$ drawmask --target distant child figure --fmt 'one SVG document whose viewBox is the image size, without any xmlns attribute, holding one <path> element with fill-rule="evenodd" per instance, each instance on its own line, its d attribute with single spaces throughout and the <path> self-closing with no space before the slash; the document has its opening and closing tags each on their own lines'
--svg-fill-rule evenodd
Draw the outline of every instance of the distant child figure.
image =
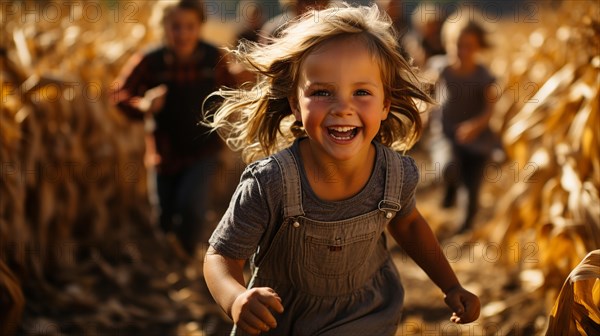
<svg viewBox="0 0 600 336">
<path fill-rule="evenodd" d="M 155 166 L 157 191 L 160 208 L 160 226 L 166 232 L 174 232 L 188 254 L 193 254 L 205 228 L 207 212 L 211 193 L 211 179 L 219 164 L 218 153 L 225 147 L 217 136 L 211 135 L 208 129 L 199 126 L 204 99 L 221 85 L 234 85 L 233 80 L 217 48 L 198 39 L 203 20 L 203 4 L 198 1 L 183 0 L 167 7 L 164 12 L 163 25 L 165 32 L 165 45 L 142 54 L 135 55 L 124 70 L 122 86 L 115 97 L 117 106 L 130 119 L 139 121 L 150 120 L 155 124 L 150 140 L 147 144 L 147 163 Z"/>
<path fill-rule="evenodd" d="M 446 54 L 441 35 L 442 27 L 446 18 L 445 5 L 439 2 L 425 1 L 421 1 L 411 14 L 412 29 L 403 36 L 404 41 L 404 45 L 410 55 L 413 57 L 415 65 L 423 69 L 428 69 L 434 66 L 438 57 Z"/>
<path fill-rule="evenodd" d="M 211 238 L 204 266 L 205 279 L 214 298 L 236 325 L 236 333 L 290 335 L 393 335 L 400 320 L 404 294 L 399 275 L 387 249 L 385 228 L 446 295 L 445 301 L 454 312 L 451 321 L 468 324 L 478 318 L 480 306 L 478 298 L 460 285 L 430 228 L 415 206 L 415 191 L 419 176 L 415 161 L 391 149 L 408 148 L 419 136 L 421 125 L 415 100 L 429 102 L 430 98 L 422 91 L 410 66 L 400 54 L 392 21 L 375 7 L 342 7 L 308 12 L 288 27 L 269 45 L 251 44 L 237 50 L 237 55 L 258 73 L 260 80 L 251 91 L 221 91 L 226 100 L 210 120 L 234 149 L 243 149 L 247 160 L 268 156 L 250 164 L 245 171 L 228 209 Z M 243 275 L 244 264 L 250 258 L 253 275 L 246 288 Z"/>
<path fill-rule="evenodd" d="M 452 145 L 452 155 L 451 162 L 444 168 L 444 177 L 446 184 L 446 191 L 443 202 L 443 207 L 451 207 L 455 205 L 458 188 L 462 185 L 466 187 L 468 194 L 468 202 L 464 221 L 461 226 L 460 231 L 470 230 L 478 208 L 478 196 L 484 174 L 485 164 L 497 144 L 497 140 L 489 127 L 489 121 L 493 113 L 495 92 L 493 86 L 495 79 L 485 66 L 478 63 L 477 57 L 480 50 L 489 46 L 483 29 L 478 23 L 471 21 L 458 28 L 458 35 L 455 44 L 449 46 L 449 65 L 441 71 L 439 81 L 439 94 L 441 98 L 441 122 L 444 135 Z"/>
</svg>

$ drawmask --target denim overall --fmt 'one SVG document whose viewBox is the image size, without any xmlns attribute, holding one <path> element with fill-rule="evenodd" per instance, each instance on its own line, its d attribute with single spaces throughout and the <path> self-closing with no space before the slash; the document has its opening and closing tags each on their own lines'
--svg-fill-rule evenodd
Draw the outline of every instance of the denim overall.
<svg viewBox="0 0 600 336">
<path fill-rule="evenodd" d="M 302 205 L 301 182 L 297 163 L 291 151 L 287 149 L 274 155 L 283 175 L 283 222 L 265 252 L 258 251 L 255 257 L 256 263 L 248 287 L 272 287 L 281 298 L 284 309 L 282 314 L 273 313 L 279 326 L 266 334 L 279 335 L 392 335 L 396 332 L 401 312 L 404 293 L 397 270 L 390 257 L 383 232 L 389 222 L 401 208 L 400 199 L 403 177 L 403 166 L 399 156 L 386 147 L 384 151 L 387 166 L 384 196 L 376 209 L 356 217 L 330 222 L 316 221 L 306 217 Z M 243 333 L 234 329 L 231 335 Z"/>
</svg>

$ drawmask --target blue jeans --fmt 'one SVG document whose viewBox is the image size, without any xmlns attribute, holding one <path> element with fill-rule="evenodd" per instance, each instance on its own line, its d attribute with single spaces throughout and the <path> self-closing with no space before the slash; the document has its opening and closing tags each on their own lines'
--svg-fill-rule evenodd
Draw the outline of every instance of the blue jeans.
<svg viewBox="0 0 600 336">
<path fill-rule="evenodd" d="M 174 232 L 185 250 L 192 256 L 195 251 L 197 244 L 202 240 L 208 240 L 207 234 L 213 230 L 208 227 L 206 214 L 212 207 L 210 194 L 213 184 L 216 179 L 216 173 L 219 167 L 219 160 L 215 158 L 207 158 L 200 160 L 191 166 L 176 174 L 156 174 L 158 200 L 160 208 L 160 226 L 164 232 Z"/>
</svg>

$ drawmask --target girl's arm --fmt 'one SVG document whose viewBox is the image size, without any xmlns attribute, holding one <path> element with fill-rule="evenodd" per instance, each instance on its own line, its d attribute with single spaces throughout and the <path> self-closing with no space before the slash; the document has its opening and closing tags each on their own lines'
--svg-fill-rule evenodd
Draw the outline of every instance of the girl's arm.
<svg viewBox="0 0 600 336">
<path fill-rule="evenodd" d="M 402 218 L 396 218 L 391 221 L 388 227 L 389 231 L 393 237 L 404 250 L 428 275 L 435 284 L 445 293 L 454 287 L 461 286 L 455 274 L 451 268 L 435 236 L 427 223 L 416 208 L 411 213 Z"/>
<path fill-rule="evenodd" d="M 203 270 L 206 283 L 213 297 L 219 306 L 231 317 L 235 324 L 246 332 L 252 334 L 258 334 L 262 331 L 266 332 L 277 325 L 271 309 L 281 313 L 283 309 L 280 298 L 271 288 L 263 287 L 254 288 L 247 290 L 244 285 L 243 271 L 245 260 L 239 260 L 228 258 L 217 253 L 211 246 L 206 254 Z"/>
<path fill-rule="evenodd" d="M 236 297 L 246 290 L 244 284 L 243 269 L 245 264 L 245 260 L 238 260 L 227 258 L 217 253 L 211 246 L 206 253 L 203 269 L 205 280 L 210 291 L 217 304 L 222 307 L 226 314 L 231 317 L 231 307 Z"/>
<path fill-rule="evenodd" d="M 404 250 L 426 273 L 435 284 L 443 291 L 446 296 L 445 300 L 447 304 L 454 312 L 453 316 L 451 320 L 458 323 L 468 323 L 477 319 L 479 315 L 480 305 L 479 299 L 473 294 L 465 290 L 460 284 L 453 270 L 445 257 L 441 248 L 435 236 L 427 223 L 416 208 L 411 213 L 401 218 L 394 218 L 388 226 L 389 232 L 396 241 Z"/>
</svg>

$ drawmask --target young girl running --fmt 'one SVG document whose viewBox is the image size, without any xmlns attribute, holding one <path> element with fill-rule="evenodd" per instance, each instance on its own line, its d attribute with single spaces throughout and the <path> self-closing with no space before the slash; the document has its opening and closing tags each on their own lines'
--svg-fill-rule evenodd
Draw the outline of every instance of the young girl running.
<svg viewBox="0 0 600 336">
<path fill-rule="evenodd" d="M 443 131 L 444 135 L 452 147 L 452 156 L 450 161 L 444 169 L 445 173 L 446 194 L 442 205 L 447 208 L 455 205 L 458 189 L 462 184 L 467 188 L 468 201 L 464 220 L 460 228 L 460 233 L 471 229 L 478 209 L 478 203 L 480 188 L 483 181 L 486 164 L 493 151 L 498 145 L 498 141 L 489 126 L 489 121 L 492 117 L 495 101 L 494 97 L 496 92 L 494 87 L 495 79 L 488 69 L 477 60 L 481 50 L 489 47 L 484 28 L 474 20 L 464 23 L 455 21 L 446 23 L 448 30 L 455 28 L 458 32 L 457 38 L 448 48 L 449 64 L 441 71 L 438 85 L 441 104 L 440 112 Z"/>
<path fill-rule="evenodd" d="M 418 178 L 418 170 L 413 160 L 392 150 L 408 148 L 420 134 L 421 126 L 416 101 L 430 101 L 417 82 L 410 66 L 400 53 L 391 21 L 375 7 L 344 7 L 306 13 L 268 45 L 241 45 L 236 54 L 259 74 L 259 82 L 247 90 L 221 92 L 226 101 L 212 117 L 212 124 L 226 139 L 232 148 L 243 149 L 247 161 L 270 155 L 250 164 L 245 171 L 226 213 L 211 238 L 204 266 L 205 278 L 215 300 L 233 320 L 238 332 L 257 334 L 264 332 L 276 335 L 390 335 L 395 333 L 400 319 L 404 293 L 398 273 L 386 247 L 385 228 L 446 295 L 445 301 L 454 312 L 450 320 L 465 324 L 478 318 L 480 305 L 478 298 L 463 288 L 445 258 L 433 233 L 416 208 L 414 195 Z M 246 287 L 243 275 L 243 267 L 249 258 L 254 274 Z"/>
</svg>

